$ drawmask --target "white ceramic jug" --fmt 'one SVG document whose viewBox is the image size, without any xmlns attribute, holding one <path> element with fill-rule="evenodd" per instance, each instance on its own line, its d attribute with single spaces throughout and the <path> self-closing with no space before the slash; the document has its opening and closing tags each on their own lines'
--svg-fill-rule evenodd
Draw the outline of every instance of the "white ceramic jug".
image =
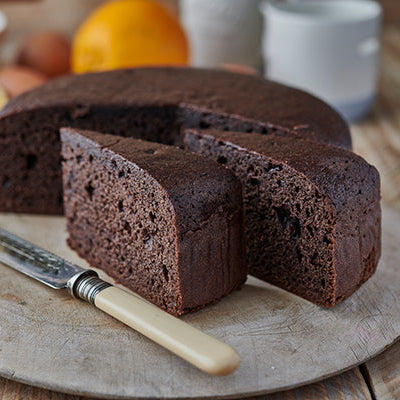
<svg viewBox="0 0 400 400">
<path fill-rule="evenodd" d="M 293 1 L 286 2 L 266 2 L 261 5 L 261 10 L 264 15 L 263 52 L 265 64 L 265 73 L 268 78 L 306 90 L 325 100 L 337 109 L 348 120 L 356 120 L 367 114 L 375 99 L 379 56 L 379 36 L 382 10 L 378 2 L 367 0 L 311 0 Z"/>
</svg>

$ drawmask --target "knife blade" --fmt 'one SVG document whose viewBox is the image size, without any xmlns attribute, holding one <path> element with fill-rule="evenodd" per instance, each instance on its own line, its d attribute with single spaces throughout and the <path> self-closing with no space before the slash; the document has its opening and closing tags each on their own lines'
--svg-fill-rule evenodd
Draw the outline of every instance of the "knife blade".
<svg viewBox="0 0 400 400">
<path fill-rule="evenodd" d="M 60 257 L 41 248 L 0 228 L 0 262 L 55 289 L 67 289 L 73 297 L 86 301 L 134 329 L 198 368 L 207 373 L 219 376 L 227 375 L 234 372 L 240 364 L 240 357 L 234 348 L 171 315 L 136 295 L 131 294 L 102 280 L 94 270 L 82 268 L 65 260 Z"/>
</svg>

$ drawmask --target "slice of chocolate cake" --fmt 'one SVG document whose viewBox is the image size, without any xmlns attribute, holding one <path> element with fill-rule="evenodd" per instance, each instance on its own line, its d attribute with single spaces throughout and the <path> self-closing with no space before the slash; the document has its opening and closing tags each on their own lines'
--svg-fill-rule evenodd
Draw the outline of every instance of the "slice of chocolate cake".
<svg viewBox="0 0 400 400">
<path fill-rule="evenodd" d="M 248 250 L 248 264 L 251 274 L 305 298 L 319 305 L 330 307 L 351 295 L 375 272 L 381 252 L 380 178 L 377 170 L 354 153 L 336 147 L 309 141 L 296 137 L 225 132 L 213 130 L 203 131 L 188 130 L 184 141 L 188 149 L 211 158 L 233 170 L 241 181 L 244 189 L 245 219 Z"/>
<path fill-rule="evenodd" d="M 179 315 L 215 302 L 243 284 L 246 278 L 245 250 L 241 183 L 230 170 L 202 157 L 174 147 L 133 139 L 65 128 L 61 130 L 63 165 L 64 202 L 70 246 L 74 249 L 93 266 L 100 268 L 119 282 L 174 315 Z"/>
</svg>

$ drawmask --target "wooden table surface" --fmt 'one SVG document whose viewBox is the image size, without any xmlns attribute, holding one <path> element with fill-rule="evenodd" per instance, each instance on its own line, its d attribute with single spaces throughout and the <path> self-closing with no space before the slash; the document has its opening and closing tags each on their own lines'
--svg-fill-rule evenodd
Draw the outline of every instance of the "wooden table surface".
<svg viewBox="0 0 400 400">
<path fill-rule="evenodd" d="M 382 182 L 382 196 L 384 201 L 400 211 L 400 25 L 392 25 L 384 27 L 382 39 L 383 43 L 380 84 L 377 102 L 370 116 L 364 121 L 352 126 L 352 132 L 355 151 L 360 154 L 377 167 L 381 174 Z M 400 341 L 377 357 L 354 369 L 323 381 L 296 389 L 265 396 L 251 398 L 255 400 L 308 400 L 312 399 L 349 400 L 379 400 L 400 399 Z M 63 394 L 21 384 L 13 381 L 0 378 L 0 400 L 74 400 L 83 399 L 82 397 Z"/>
</svg>

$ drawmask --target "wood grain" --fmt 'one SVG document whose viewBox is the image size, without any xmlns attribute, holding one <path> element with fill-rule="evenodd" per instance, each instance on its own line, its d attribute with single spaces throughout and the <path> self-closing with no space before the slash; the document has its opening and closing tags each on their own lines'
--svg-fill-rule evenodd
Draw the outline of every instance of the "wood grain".
<svg viewBox="0 0 400 400">
<path fill-rule="evenodd" d="M 352 370 L 331 378 L 309 385 L 292 390 L 269 395 L 249 398 L 252 400 L 300 400 L 300 399 L 315 400 L 371 400 L 371 396 L 368 388 L 358 368 Z"/>
<path fill-rule="evenodd" d="M 372 400 L 367 386 L 358 368 L 356 368 L 340 375 L 309 385 L 292 390 L 270 395 L 251 397 L 247 400 L 303 400 L 301 399 L 314 400 Z M 55 392 L 45 389 L 37 388 L 17 383 L 17 382 L 0 378 L 0 400 L 95 400 L 84 397 L 64 394 Z"/>
<path fill-rule="evenodd" d="M 396 343 L 384 353 L 366 363 L 367 377 L 375 395 L 375 399 L 384 400 L 400 399 L 400 343 Z"/>
<path fill-rule="evenodd" d="M 0 399 L 3 400 L 79 400 L 83 399 L 83 397 L 64 394 L 51 391 L 48 390 L 21 384 L 20 383 L 2 378 L 0 378 Z"/>
</svg>

